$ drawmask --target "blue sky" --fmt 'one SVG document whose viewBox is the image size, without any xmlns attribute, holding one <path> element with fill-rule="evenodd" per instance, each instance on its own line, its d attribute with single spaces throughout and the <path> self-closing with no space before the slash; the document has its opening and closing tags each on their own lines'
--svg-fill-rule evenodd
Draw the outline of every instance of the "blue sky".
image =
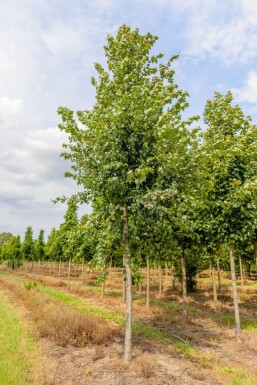
<svg viewBox="0 0 257 385">
<path fill-rule="evenodd" d="M 22 235 L 28 225 L 32 226 L 36 236 L 40 228 L 44 228 L 48 234 L 52 226 L 59 226 L 66 208 L 60 205 L 53 206 L 50 199 L 60 195 L 68 195 L 78 190 L 73 183 L 62 176 L 69 166 L 59 156 L 66 136 L 57 129 L 59 121 L 56 111 L 61 104 L 75 110 L 89 108 L 94 102 L 94 91 L 90 81 L 94 71 L 94 62 L 104 63 L 104 46 L 107 34 L 115 34 L 119 26 L 123 23 L 139 28 L 141 33 L 149 32 L 160 37 L 153 50 L 165 53 L 166 58 L 177 53 L 181 56 L 175 64 L 176 80 L 180 87 L 189 91 L 190 97 L 189 114 L 202 114 L 206 100 L 213 96 L 214 91 L 225 92 L 232 89 L 235 96 L 235 102 L 240 104 L 246 114 L 251 115 L 255 124 L 257 120 L 257 2 L 250 0 L 150 0 L 146 1 L 102 0 L 89 1 L 73 0 L 11 0 L 0 3 L 0 172 L 1 179 L 0 190 L 0 230 Z"/>
</svg>

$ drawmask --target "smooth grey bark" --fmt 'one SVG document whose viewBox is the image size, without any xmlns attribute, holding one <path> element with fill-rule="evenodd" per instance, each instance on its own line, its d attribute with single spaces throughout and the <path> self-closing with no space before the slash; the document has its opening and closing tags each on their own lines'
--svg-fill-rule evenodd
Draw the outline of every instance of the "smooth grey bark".
<svg viewBox="0 0 257 385">
<path fill-rule="evenodd" d="M 184 308 L 183 312 L 186 316 L 187 312 L 186 306 L 187 300 L 187 282 L 186 267 L 186 263 L 185 250 L 183 249 L 181 257 L 181 261 L 182 277 L 182 290 L 183 308 Z"/>
<path fill-rule="evenodd" d="M 244 284 L 244 280 L 243 271 L 242 258 L 240 254 L 239 256 L 239 261 L 240 273 L 241 283 L 242 287 Z"/>
<path fill-rule="evenodd" d="M 169 263 L 165 262 L 165 277 L 166 283 L 168 280 L 168 264 Z"/>
<path fill-rule="evenodd" d="M 105 289 L 105 276 L 104 279 L 101 284 L 101 299 L 105 298 L 104 297 Z M 102 275 L 106 276 L 105 275 L 105 266 L 103 266 L 102 271 Z"/>
<path fill-rule="evenodd" d="M 147 277 L 146 282 L 146 306 L 148 310 L 150 306 L 150 262 L 149 255 L 147 255 L 146 260 L 147 263 L 146 276 L 147 274 L 146 279 Z"/>
<path fill-rule="evenodd" d="M 83 255 L 82 262 L 82 269 L 81 274 L 83 280 L 84 272 L 84 257 Z"/>
<path fill-rule="evenodd" d="M 159 266 L 159 295 L 163 294 L 162 293 L 162 268 L 163 267 Z"/>
<path fill-rule="evenodd" d="M 126 303 L 126 278 L 125 263 L 125 255 L 123 258 L 123 297 L 122 295 L 123 299 L 123 302 Z"/>
<path fill-rule="evenodd" d="M 77 266 L 75 262 L 74 267 L 74 273 L 75 275 L 74 280 L 76 280 L 77 276 Z"/>
<path fill-rule="evenodd" d="M 216 279 L 215 275 L 214 260 L 212 253 L 210 256 L 210 261 L 211 277 L 212 281 L 213 295 L 213 301 L 216 302 L 217 302 L 217 292 Z"/>
<path fill-rule="evenodd" d="M 220 266 L 220 262 L 218 257 L 217 261 L 217 265 L 218 279 L 218 289 L 221 290 L 221 281 Z"/>
<path fill-rule="evenodd" d="M 68 278 L 67 285 L 67 289 L 70 290 L 70 280 L 71 266 L 71 258 L 69 258 L 68 269 Z"/>
<path fill-rule="evenodd" d="M 239 310 L 238 301 L 237 291 L 236 280 L 235 266 L 234 253 L 234 245 L 232 244 L 230 244 L 229 252 L 230 256 L 231 277 L 232 279 L 232 288 L 234 305 L 235 317 L 235 328 L 236 340 L 239 341 L 240 341 L 241 337 L 240 320 Z"/>
<path fill-rule="evenodd" d="M 175 268 L 173 264 L 171 272 L 172 284 L 172 290 L 175 290 L 176 289 L 176 285 L 175 272 Z"/>
<path fill-rule="evenodd" d="M 257 238 L 254 242 L 255 257 L 256 269 L 256 275 L 257 273 Z"/>
<path fill-rule="evenodd" d="M 124 211 L 123 233 L 124 239 L 125 269 L 126 277 L 126 312 L 125 333 L 124 356 L 125 363 L 131 362 L 132 352 L 132 280 L 131 261 L 129 245 L 129 226 L 128 222 L 129 218 L 127 207 L 125 206 Z"/>
</svg>

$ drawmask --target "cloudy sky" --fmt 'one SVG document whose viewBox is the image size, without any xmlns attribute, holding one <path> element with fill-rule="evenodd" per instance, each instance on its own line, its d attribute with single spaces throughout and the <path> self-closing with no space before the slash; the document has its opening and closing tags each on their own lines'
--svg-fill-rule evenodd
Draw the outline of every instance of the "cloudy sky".
<svg viewBox="0 0 257 385">
<path fill-rule="evenodd" d="M 61 223 L 65 208 L 61 205 L 53 205 L 50 200 L 59 195 L 69 195 L 77 190 L 73 182 L 62 177 L 68 166 L 59 156 L 65 137 L 57 128 L 59 121 L 56 111 L 60 105 L 76 110 L 88 108 L 94 103 L 94 91 L 89 80 L 94 73 L 93 62 L 104 62 L 103 48 L 107 34 L 115 34 L 119 25 L 123 23 L 139 28 L 142 33 L 150 32 L 160 37 L 154 50 L 164 53 L 166 58 L 177 53 L 180 57 L 175 66 L 178 85 L 190 92 L 190 114 L 202 114 L 206 99 L 212 97 L 215 90 L 222 92 L 233 90 L 236 102 L 240 104 L 246 113 L 251 115 L 255 124 L 257 120 L 257 2 L 252 0 L 93 0 L 10 0 L 0 2 L 0 193 L 0 232 L 5 231 L 23 235 L 26 227 L 31 224 L 36 236 L 40 228 L 44 228 L 48 234 L 51 228 Z"/>
</svg>

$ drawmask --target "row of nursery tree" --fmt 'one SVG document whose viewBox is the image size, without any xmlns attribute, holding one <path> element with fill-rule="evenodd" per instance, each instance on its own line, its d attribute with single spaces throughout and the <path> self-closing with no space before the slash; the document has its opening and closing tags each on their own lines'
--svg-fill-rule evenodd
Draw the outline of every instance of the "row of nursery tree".
<svg viewBox="0 0 257 385">
<path fill-rule="evenodd" d="M 58 111 L 62 119 L 60 129 L 66 132 L 69 138 L 62 156 L 72 163 L 72 170 L 65 175 L 73 178 L 81 188 L 81 192 L 68 200 L 68 208 L 64 222 L 58 230 L 52 232 L 45 247 L 45 258 L 68 260 L 93 259 L 103 272 L 111 260 L 125 268 L 126 298 L 125 361 L 131 360 L 132 334 L 132 278 L 140 279 L 139 266 L 148 266 L 153 260 L 160 264 L 170 263 L 175 266 L 182 280 L 183 297 L 186 302 L 187 286 L 198 271 L 211 264 L 212 268 L 220 262 L 225 268 L 229 263 L 232 276 L 237 338 L 241 339 L 235 275 L 235 255 L 239 265 L 254 265 L 254 245 L 257 254 L 257 129 L 238 105 L 233 104 L 233 96 L 230 91 L 224 95 L 216 92 L 212 100 L 207 101 L 203 115 L 205 130 L 194 127 L 199 117 L 185 118 L 188 101 L 188 93 L 180 89 L 175 82 L 173 64 L 177 57 L 173 56 L 165 63 L 162 54 L 154 55 L 150 52 L 157 38 L 149 33 L 143 35 L 123 24 L 115 37 L 108 36 L 105 51 L 107 62 L 104 66 L 96 64 L 97 78 L 91 79 L 96 93 L 95 105 L 89 110 L 74 112 L 61 106 Z M 91 202 L 93 213 L 77 220 L 77 204 Z M 25 246 L 21 246 L 25 256 Z"/>
</svg>

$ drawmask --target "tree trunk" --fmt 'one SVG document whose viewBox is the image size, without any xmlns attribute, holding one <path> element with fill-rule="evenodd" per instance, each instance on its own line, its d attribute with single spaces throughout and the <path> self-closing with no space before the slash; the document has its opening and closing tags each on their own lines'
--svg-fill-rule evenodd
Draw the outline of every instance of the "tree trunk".
<svg viewBox="0 0 257 385">
<path fill-rule="evenodd" d="M 172 290 L 175 290 L 176 289 L 176 285 L 175 272 L 175 268 L 173 264 L 171 272 L 172 284 Z"/>
<path fill-rule="evenodd" d="M 165 262 L 165 280 L 167 284 L 168 278 L 168 264 L 169 263 Z"/>
<path fill-rule="evenodd" d="M 124 246 L 125 263 L 126 279 L 126 314 L 125 333 L 124 356 L 124 361 L 127 363 L 131 361 L 132 353 L 132 281 L 131 262 L 129 244 L 129 234 L 128 215 L 128 211 L 126 207 L 124 209 L 124 222 L 123 226 Z"/>
<path fill-rule="evenodd" d="M 126 303 L 126 279 L 125 264 L 125 256 L 123 256 L 123 283 L 122 281 L 123 285 L 123 302 Z"/>
<path fill-rule="evenodd" d="M 67 289 L 70 290 L 70 280 L 71 266 L 71 258 L 69 258 L 68 271 L 68 278 L 67 285 Z"/>
<path fill-rule="evenodd" d="M 220 266 L 219 257 L 217 260 L 217 265 L 218 279 L 218 290 L 221 290 L 221 279 L 220 270 Z"/>
<path fill-rule="evenodd" d="M 77 276 L 77 266 L 75 262 L 74 267 L 74 272 L 75 276 L 74 280 L 76 280 Z"/>
<path fill-rule="evenodd" d="M 25 264 L 25 273 L 27 276 L 28 270 L 28 262 L 26 259 Z"/>
<path fill-rule="evenodd" d="M 84 257 L 83 255 L 82 262 L 82 272 L 81 273 L 82 279 L 83 281 L 84 271 Z"/>
<path fill-rule="evenodd" d="M 59 265 L 58 272 L 59 278 L 61 275 L 61 258 L 59 261 Z"/>
<path fill-rule="evenodd" d="M 160 265 L 159 268 L 159 295 L 162 295 L 162 269 Z"/>
<path fill-rule="evenodd" d="M 217 302 L 217 288 L 216 283 L 215 270 L 214 265 L 213 256 L 211 253 L 210 257 L 210 261 L 211 275 L 213 291 L 213 301 L 216 302 Z"/>
<path fill-rule="evenodd" d="M 242 258 L 240 254 L 239 256 L 239 260 L 240 272 L 241 284 L 243 287 L 244 283 L 243 268 L 242 263 Z"/>
<path fill-rule="evenodd" d="M 239 341 L 240 341 L 241 336 L 240 323 L 240 319 L 238 301 L 237 291 L 236 280 L 235 268 L 234 253 L 234 245 L 232 244 L 230 244 L 230 251 L 229 249 L 230 258 L 231 274 L 232 282 L 233 298 L 234 302 L 235 320 L 235 326 L 236 340 Z"/>
<path fill-rule="evenodd" d="M 147 273 L 146 286 L 146 306 L 148 310 L 150 306 L 150 262 L 148 254 L 146 258 L 147 264 L 147 268 L 146 275 Z"/>
<path fill-rule="evenodd" d="M 255 257 L 256 269 L 256 275 L 257 273 L 257 238 L 254 242 Z"/>
<path fill-rule="evenodd" d="M 187 313 L 186 307 L 187 299 L 187 284 L 186 267 L 186 262 L 185 251 L 184 248 L 181 256 L 181 260 L 182 278 L 182 289 L 183 307 L 184 309 L 183 312 L 185 316 Z"/>
<path fill-rule="evenodd" d="M 104 277 L 104 279 L 101 284 L 101 299 L 105 298 L 104 297 L 105 287 L 105 266 L 103 266 L 102 270 L 102 274 Z"/>
</svg>

